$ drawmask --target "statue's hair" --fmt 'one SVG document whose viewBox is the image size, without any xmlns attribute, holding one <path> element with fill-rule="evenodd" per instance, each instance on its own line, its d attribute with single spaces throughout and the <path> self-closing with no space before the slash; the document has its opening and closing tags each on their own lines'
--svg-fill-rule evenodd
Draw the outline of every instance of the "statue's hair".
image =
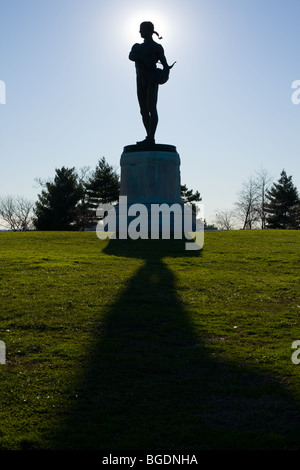
<svg viewBox="0 0 300 470">
<path fill-rule="evenodd" d="M 141 27 L 142 25 L 145 26 L 152 34 L 156 34 L 160 40 L 161 39 L 163 38 L 161 37 L 160 37 L 158 33 L 154 30 L 154 26 L 152 22 L 148 21 L 144 21 L 146 22 L 141 23 Z"/>
</svg>

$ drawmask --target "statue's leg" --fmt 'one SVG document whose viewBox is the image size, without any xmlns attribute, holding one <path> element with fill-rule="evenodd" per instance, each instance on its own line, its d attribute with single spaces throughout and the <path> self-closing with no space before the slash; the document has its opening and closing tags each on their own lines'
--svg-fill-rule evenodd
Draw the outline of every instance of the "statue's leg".
<svg viewBox="0 0 300 470">
<path fill-rule="evenodd" d="M 147 137 L 149 135 L 150 127 L 150 117 L 148 108 L 147 103 L 147 88 L 146 86 L 142 86 L 142 85 L 138 80 L 137 85 L 137 90 L 138 100 L 140 108 L 140 111 L 142 118 L 143 123 L 147 133 Z"/>
<path fill-rule="evenodd" d="M 151 142 L 155 143 L 155 135 L 157 127 L 158 121 L 157 105 L 158 95 L 158 84 L 150 82 L 148 86 L 147 102 L 147 106 L 150 114 L 150 126 L 148 135 Z"/>
</svg>

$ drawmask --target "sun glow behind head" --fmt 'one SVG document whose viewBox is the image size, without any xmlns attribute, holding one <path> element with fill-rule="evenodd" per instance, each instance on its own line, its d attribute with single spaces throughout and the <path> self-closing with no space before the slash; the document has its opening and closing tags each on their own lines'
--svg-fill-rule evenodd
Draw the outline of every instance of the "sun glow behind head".
<svg viewBox="0 0 300 470">
<path fill-rule="evenodd" d="M 142 10 L 135 13 L 128 18 L 126 22 L 126 30 L 125 32 L 126 36 L 126 40 L 131 44 L 142 41 L 141 37 L 139 33 L 140 24 L 145 21 L 149 21 L 153 23 L 155 31 L 157 31 L 162 38 L 169 37 L 170 30 L 168 21 L 159 13 L 154 11 L 148 10 Z M 154 37 L 155 41 L 157 38 L 155 35 Z"/>
</svg>

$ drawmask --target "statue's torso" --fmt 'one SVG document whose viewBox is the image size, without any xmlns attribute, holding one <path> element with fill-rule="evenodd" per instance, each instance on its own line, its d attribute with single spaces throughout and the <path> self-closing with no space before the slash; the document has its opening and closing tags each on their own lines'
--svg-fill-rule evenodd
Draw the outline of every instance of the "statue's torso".
<svg viewBox="0 0 300 470">
<path fill-rule="evenodd" d="M 160 58 L 160 50 L 161 46 L 153 41 L 149 42 L 145 42 L 141 44 L 135 44 L 134 47 L 138 52 L 145 60 L 136 61 L 136 69 L 137 73 L 140 78 L 148 78 L 153 72 L 156 68 L 156 64 Z"/>
</svg>

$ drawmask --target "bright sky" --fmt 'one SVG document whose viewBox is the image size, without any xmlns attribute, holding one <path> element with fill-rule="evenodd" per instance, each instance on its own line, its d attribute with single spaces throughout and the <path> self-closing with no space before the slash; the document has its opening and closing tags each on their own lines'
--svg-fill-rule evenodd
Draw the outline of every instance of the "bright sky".
<svg viewBox="0 0 300 470">
<path fill-rule="evenodd" d="M 292 103 L 292 83 L 300 78 L 299 54 L 300 34 L 300 0 L 294 0 L 102 0 L 0 0 L 0 103 L 4 83 L 6 87 L 6 104 L 0 104 L 0 196 L 20 194 L 35 201 L 40 190 L 34 178 L 54 178 L 55 168 L 89 166 L 94 168 L 102 156 L 119 171 L 122 148 L 146 137 L 137 104 L 134 64 L 127 59 L 133 43 L 140 42 L 139 25 L 142 20 L 152 21 L 160 34 L 167 59 L 170 64 L 177 60 L 168 83 L 160 87 L 158 109 L 160 119 L 156 136 L 156 142 L 175 145 L 181 157 L 181 181 L 191 189 L 200 191 L 208 223 L 212 220 L 217 209 L 232 208 L 243 181 L 264 167 L 277 182 L 283 167 L 300 192 L 300 105 Z"/>
</svg>

